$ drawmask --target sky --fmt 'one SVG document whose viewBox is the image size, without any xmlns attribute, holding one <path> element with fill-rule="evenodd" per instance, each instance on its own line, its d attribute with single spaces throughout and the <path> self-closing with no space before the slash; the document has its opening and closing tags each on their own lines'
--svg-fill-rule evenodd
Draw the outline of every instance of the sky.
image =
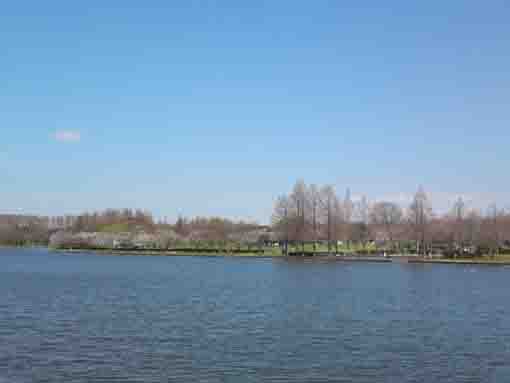
<svg viewBox="0 0 510 383">
<path fill-rule="evenodd" d="M 348 186 L 354 196 L 366 195 L 370 201 L 388 199 L 405 203 L 421 184 L 437 209 L 445 209 L 460 194 L 474 206 L 510 205 L 509 153 L 510 91 L 510 4 L 507 0 L 471 1 L 287 1 L 77 1 L 4 1 L 0 7 L 0 211 L 53 215 L 116 207 L 146 208 L 159 217 L 216 215 L 268 222 L 276 196 L 288 192 L 300 177 L 308 183 L 333 184 L 342 196 Z"/>
</svg>

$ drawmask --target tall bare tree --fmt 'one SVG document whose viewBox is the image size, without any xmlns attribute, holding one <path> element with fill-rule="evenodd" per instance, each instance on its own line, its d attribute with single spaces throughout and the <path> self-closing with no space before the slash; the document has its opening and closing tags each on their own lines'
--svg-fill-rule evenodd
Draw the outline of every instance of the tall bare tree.
<svg viewBox="0 0 510 383">
<path fill-rule="evenodd" d="M 305 243 L 307 231 L 307 222 L 306 215 L 309 211 L 309 204 L 307 186 L 303 180 L 298 180 L 294 186 L 293 190 L 290 196 L 290 200 L 291 204 L 295 206 L 296 210 L 296 223 L 295 227 L 296 229 L 295 236 L 297 241 L 301 243 L 302 252 L 304 253 L 305 247 Z"/>
<path fill-rule="evenodd" d="M 345 221 L 345 215 L 343 210 L 343 206 L 339 198 L 335 195 L 333 207 L 333 237 L 335 245 L 335 254 L 339 253 L 338 245 L 339 241 L 342 237 L 344 229 Z"/>
<path fill-rule="evenodd" d="M 415 237 L 417 250 L 417 254 L 425 254 L 427 249 L 426 246 L 427 232 L 428 226 L 432 217 L 432 208 L 424 189 L 420 186 L 414 197 L 409 209 L 409 222 Z"/>
<path fill-rule="evenodd" d="M 343 231 L 344 239 L 349 247 L 350 240 L 352 235 L 352 220 L 354 208 L 354 205 L 351 197 L 351 193 L 350 188 L 347 188 L 343 203 L 343 207 L 344 229 Z"/>
<path fill-rule="evenodd" d="M 355 220 L 362 223 L 367 224 L 369 223 L 369 204 L 367 199 L 366 196 L 362 196 L 360 200 L 355 204 L 355 216 L 356 216 Z"/>
<path fill-rule="evenodd" d="M 454 204 L 453 210 L 455 221 L 455 240 L 459 246 L 464 242 L 465 234 L 465 225 L 466 205 L 462 198 L 463 197 L 459 197 Z"/>
<path fill-rule="evenodd" d="M 484 221 L 484 236 L 489 249 L 490 254 L 495 255 L 499 254 L 499 249 L 501 245 L 503 235 L 502 230 L 502 226 L 504 215 L 504 211 L 499 209 L 496 204 L 491 204 L 488 209 L 488 211 Z"/>
<path fill-rule="evenodd" d="M 470 246 L 478 245 L 480 238 L 481 220 L 482 222 L 481 215 L 475 210 L 470 210 L 466 215 L 465 221 L 466 231 L 466 240 Z"/>
<path fill-rule="evenodd" d="M 275 204 L 272 219 L 272 225 L 277 234 L 279 239 L 283 244 L 282 251 L 284 255 L 288 255 L 288 247 L 290 235 L 291 218 L 290 215 L 290 202 L 288 197 L 283 195 L 278 198 Z"/>
<path fill-rule="evenodd" d="M 328 252 L 331 253 L 332 242 L 334 234 L 334 210 L 337 200 L 334 188 L 330 184 L 322 188 L 320 192 L 320 196 L 322 217 L 326 231 L 326 235 L 328 247 Z"/>
<path fill-rule="evenodd" d="M 308 197 L 311 209 L 312 217 L 312 231 L 313 251 L 316 252 L 317 248 L 317 240 L 319 220 L 319 215 L 318 217 L 320 205 L 320 194 L 318 189 L 316 185 L 312 184 L 309 188 L 308 193 Z"/>
<path fill-rule="evenodd" d="M 398 204 L 391 202 L 382 201 L 375 204 L 372 208 L 370 214 L 371 222 L 374 224 L 379 225 L 383 227 L 386 235 L 391 247 L 394 248 L 394 232 L 396 227 L 401 224 L 403 215 L 402 208 Z"/>
</svg>

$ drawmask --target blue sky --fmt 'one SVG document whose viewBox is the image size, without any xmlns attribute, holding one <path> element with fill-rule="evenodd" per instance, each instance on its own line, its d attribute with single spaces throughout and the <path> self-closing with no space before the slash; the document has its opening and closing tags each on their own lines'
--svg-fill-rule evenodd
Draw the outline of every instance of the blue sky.
<svg viewBox="0 0 510 383">
<path fill-rule="evenodd" d="M 84 2 L 40 1 L 3 2 L 0 9 L 0 211 L 22 211 L 43 214 L 75 213 L 88 209 L 131 206 L 151 209 L 157 216 L 196 215 L 221 215 L 268 221 L 275 196 L 288 191 L 298 177 L 317 184 L 333 183 L 342 195 L 348 186 L 355 195 L 366 194 L 368 198 L 404 200 L 422 184 L 439 210 L 460 193 L 480 207 L 494 201 L 505 207 L 510 186 L 506 173 L 509 166 L 510 78 L 510 2 L 497 0 L 485 2 L 465 0 L 415 2 L 403 1 L 258 1 L 246 6 L 237 1 L 91 1 Z"/>
</svg>

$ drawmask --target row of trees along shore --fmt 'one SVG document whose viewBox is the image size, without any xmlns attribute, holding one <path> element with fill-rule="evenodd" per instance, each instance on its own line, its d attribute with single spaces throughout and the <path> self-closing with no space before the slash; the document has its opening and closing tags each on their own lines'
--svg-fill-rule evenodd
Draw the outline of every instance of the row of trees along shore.
<svg viewBox="0 0 510 383">
<path fill-rule="evenodd" d="M 48 245 L 53 237 L 53 243 L 62 248 L 103 247 L 117 239 L 126 242 L 125 247 L 130 242 L 145 242 L 149 245 L 159 249 L 167 249 L 172 247 L 201 248 L 207 247 L 216 248 L 238 248 L 242 244 L 251 247 L 255 244 L 260 247 L 261 243 L 266 243 L 271 239 L 268 235 L 270 228 L 256 223 L 217 217 L 200 217 L 188 218 L 180 216 L 175 223 L 168 223 L 164 220 L 156 221 L 149 211 L 138 209 L 108 209 L 97 212 L 88 212 L 78 215 L 43 217 L 19 215 L 0 215 L 0 244 L 17 246 L 36 245 Z M 96 236 L 88 235 L 96 232 Z"/>
<path fill-rule="evenodd" d="M 43 217 L 20 215 L 0 215 L 0 244 L 17 245 L 47 245 L 51 236 L 56 233 L 67 233 L 61 238 L 69 238 L 79 233 L 103 233 L 100 238 L 111 238 L 120 233 L 131 233 L 131 238 L 141 233 L 163 249 L 176 246 L 197 247 L 239 248 L 243 245 L 279 244 L 283 254 L 293 251 L 334 252 L 359 251 L 415 252 L 421 254 L 436 252 L 455 255 L 465 253 L 467 248 L 473 254 L 496 254 L 507 251 L 510 247 L 510 211 L 491 205 L 483 213 L 471 207 L 460 197 L 453 203 L 450 210 L 441 214 L 435 213 L 424 189 L 420 187 L 406 207 L 391 201 L 378 201 L 371 203 L 364 197 L 353 201 L 348 189 L 344 196 L 339 196 L 333 186 L 308 185 L 303 181 L 298 181 L 289 194 L 280 196 L 276 201 L 270 227 L 251 222 L 238 221 L 217 217 L 178 218 L 176 222 L 156 221 L 150 212 L 138 209 L 108 209 L 104 211 L 57 217 Z"/>
<path fill-rule="evenodd" d="M 272 227 L 282 244 L 284 254 L 289 254 L 289 244 L 294 246 L 295 251 L 305 252 L 305 244 L 312 244 L 312 251 L 316 252 L 318 244 L 326 243 L 328 252 L 339 252 L 339 244 L 348 248 L 355 243 L 364 246 L 369 242 L 376 243 L 387 252 L 410 251 L 423 254 L 439 251 L 444 254 L 457 255 L 464 253 L 496 254 L 506 250 L 510 244 L 510 212 L 504 209 L 498 209 L 496 205 L 490 205 L 485 214 L 468 206 L 460 196 L 449 211 L 443 214 L 434 213 L 430 200 L 422 187 L 418 189 L 408 207 L 391 201 L 379 201 L 369 204 L 365 196 L 354 203 L 348 188 L 344 197 L 340 197 L 332 186 L 308 185 L 300 179 L 294 186 L 290 193 L 279 197 L 275 203 L 272 219 Z"/>
</svg>

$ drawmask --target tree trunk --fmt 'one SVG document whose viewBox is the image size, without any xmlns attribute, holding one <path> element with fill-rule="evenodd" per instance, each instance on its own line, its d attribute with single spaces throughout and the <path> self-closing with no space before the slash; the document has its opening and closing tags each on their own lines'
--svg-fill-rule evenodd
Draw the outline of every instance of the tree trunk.
<svg viewBox="0 0 510 383">
<path fill-rule="evenodd" d="M 313 252 L 315 253 L 317 248 L 316 247 L 316 243 L 317 237 L 316 239 L 317 231 L 316 212 L 316 203 L 314 200 L 313 211 Z"/>
<path fill-rule="evenodd" d="M 327 221 L 328 239 L 328 253 L 331 253 L 331 202 L 328 196 L 328 202 Z"/>
</svg>

